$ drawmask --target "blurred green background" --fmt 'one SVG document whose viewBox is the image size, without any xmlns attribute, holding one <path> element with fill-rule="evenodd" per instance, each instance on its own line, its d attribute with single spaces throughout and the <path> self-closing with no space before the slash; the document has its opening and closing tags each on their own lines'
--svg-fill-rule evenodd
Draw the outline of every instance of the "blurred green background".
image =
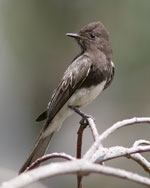
<svg viewBox="0 0 150 188">
<path fill-rule="evenodd" d="M 101 132 L 117 121 L 136 116 L 149 116 L 150 107 L 149 103 L 150 97 L 150 23 L 150 0 L 78 0 L 74 1 L 68 0 L 0 0 L 0 152 L 1 180 L 10 178 L 7 176 L 15 176 L 29 153 L 39 133 L 42 123 L 38 124 L 34 121 L 37 115 L 45 109 L 49 100 L 53 90 L 59 82 L 64 71 L 71 61 L 80 50 L 75 41 L 65 36 L 66 32 L 76 32 L 87 23 L 100 20 L 110 32 L 111 45 L 114 53 L 113 60 L 116 68 L 116 72 L 114 80 L 111 86 L 98 97 L 94 102 L 83 110 L 95 117 L 99 132 Z M 63 123 L 63 127 L 53 138 L 48 152 L 65 152 L 75 156 L 76 146 L 76 135 L 79 124 L 80 117 L 75 114 Z M 116 132 L 105 141 L 104 146 L 110 146 L 121 145 L 129 147 L 138 139 L 149 139 L 150 126 L 142 124 L 137 126 L 124 128 Z M 141 185 L 111 177 L 106 177 L 102 175 L 92 175 L 84 178 L 84 183 L 86 188 L 112 187 L 133 187 L 140 188 Z M 65 176 L 43 181 L 41 183 L 48 187 L 76 187 L 76 176 Z M 108 162 L 106 164 L 142 174 L 147 175 L 137 164 L 128 159 L 123 158 Z M 83 153 L 90 147 L 93 142 L 90 130 L 87 128 L 85 132 Z M 146 154 L 146 158 L 150 160 L 150 154 Z"/>
</svg>

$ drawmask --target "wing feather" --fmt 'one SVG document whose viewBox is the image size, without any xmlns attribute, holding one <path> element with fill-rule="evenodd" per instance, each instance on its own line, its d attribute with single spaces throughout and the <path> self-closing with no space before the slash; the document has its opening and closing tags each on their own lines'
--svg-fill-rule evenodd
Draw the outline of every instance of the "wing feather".
<svg viewBox="0 0 150 188">
<path fill-rule="evenodd" d="M 77 89 L 78 89 L 87 77 L 89 73 L 91 66 L 91 62 L 90 58 L 84 55 L 83 55 L 74 60 L 74 61 L 68 68 L 64 74 L 64 75 L 60 83 L 56 89 L 55 89 L 49 104 L 48 103 L 47 112 L 47 117 L 49 122 L 54 118 L 57 113 L 72 95 L 75 91 Z M 46 126 L 45 129 L 47 128 Z"/>
</svg>

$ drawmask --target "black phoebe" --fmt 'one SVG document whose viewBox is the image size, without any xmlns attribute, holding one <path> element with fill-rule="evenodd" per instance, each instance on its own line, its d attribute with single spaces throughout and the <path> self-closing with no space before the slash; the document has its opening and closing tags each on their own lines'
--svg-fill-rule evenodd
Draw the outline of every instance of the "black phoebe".
<svg viewBox="0 0 150 188">
<path fill-rule="evenodd" d="M 49 143 L 55 131 L 59 129 L 65 119 L 74 112 L 67 106 L 71 105 L 79 108 L 85 106 L 94 100 L 101 92 L 103 90 L 109 86 L 113 78 L 114 74 L 114 66 L 111 60 L 112 52 L 110 45 L 109 38 L 109 34 L 103 24 L 99 22 L 94 22 L 85 26 L 77 33 L 66 33 L 67 36 L 75 38 L 81 48 L 81 53 L 74 59 L 65 72 L 62 79 L 57 87 L 54 91 L 50 101 L 45 112 L 42 113 L 35 121 L 41 121 L 46 119 L 45 123 L 30 155 L 20 170 L 20 173 L 24 171 L 33 162 L 38 158 L 44 155 L 47 149 Z"/>
</svg>

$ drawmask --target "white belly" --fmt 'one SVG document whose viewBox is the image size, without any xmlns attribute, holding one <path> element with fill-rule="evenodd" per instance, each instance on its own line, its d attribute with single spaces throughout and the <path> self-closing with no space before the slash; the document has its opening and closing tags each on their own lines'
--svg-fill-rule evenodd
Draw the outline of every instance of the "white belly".
<svg viewBox="0 0 150 188">
<path fill-rule="evenodd" d="M 65 104 L 61 109 L 56 115 L 52 121 L 49 126 L 46 130 L 44 134 L 44 137 L 48 136 L 51 133 L 60 127 L 65 119 L 73 113 L 73 109 L 72 111 L 68 106 L 68 105 L 72 105 L 76 106 L 83 107 L 87 105 L 95 99 L 101 92 L 104 88 L 106 81 L 103 81 L 102 83 L 95 87 L 96 86 L 86 89 L 88 88 L 84 88 L 76 91 Z"/>
<path fill-rule="evenodd" d="M 103 82 L 97 86 L 96 87 L 94 86 L 87 89 L 88 88 L 84 88 L 76 91 L 70 99 L 69 99 L 67 103 L 68 105 L 72 105 L 76 106 L 83 107 L 87 105 L 91 102 L 100 94 L 104 87 L 106 82 L 105 81 Z"/>
</svg>

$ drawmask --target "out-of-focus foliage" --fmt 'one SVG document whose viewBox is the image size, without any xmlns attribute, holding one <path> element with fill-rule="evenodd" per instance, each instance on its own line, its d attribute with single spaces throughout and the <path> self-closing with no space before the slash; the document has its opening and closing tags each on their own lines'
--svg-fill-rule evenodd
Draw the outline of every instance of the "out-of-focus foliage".
<svg viewBox="0 0 150 188">
<path fill-rule="evenodd" d="M 113 123 L 119 120 L 136 116 L 150 116 L 150 83 L 150 25 L 149 21 L 150 15 L 150 1 L 146 0 L 88 0 L 75 1 L 67 0 L 25 0 L 0 0 L 0 125 L 0 143 L 1 155 L 0 166 L 6 168 L 17 171 L 27 156 L 38 134 L 42 124 L 37 124 L 33 121 L 39 113 L 45 108 L 50 98 L 52 91 L 57 85 L 63 73 L 70 62 L 79 51 L 78 47 L 73 40 L 66 37 L 65 32 L 77 32 L 81 27 L 90 22 L 100 20 L 108 28 L 114 55 L 113 60 L 116 67 L 116 73 L 115 78 L 111 86 L 98 97 L 97 100 L 87 107 L 85 111 L 91 114 L 96 118 L 96 122 L 100 133 L 107 128 Z M 50 146 L 49 152 L 62 151 L 75 155 L 76 141 L 76 134 L 78 127 L 79 116 L 75 115 L 65 121 L 64 125 L 60 131 L 55 135 Z M 122 129 L 108 139 L 105 145 L 120 145 L 129 146 L 133 144 L 134 140 L 143 138 L 149 139 L 150 127 L 142 125 L 135 127 Z M 110 187 L 142 187 L 132 183 L 114 178 L 95 175 L 85 178 L 85 187 L 89 188 Z M 76 177 L 58 177 L 51 180 L 46 180 L 44 183 L 52 187 L 76 187 Z M 134 163 L 126 159 L 122 159 L 106 164 L 122 168 L 145 175 L 144 171 Z M 92 136 L 88 128 L 85 132 L 84 152 L 92 144 Z"/>
</svg>

